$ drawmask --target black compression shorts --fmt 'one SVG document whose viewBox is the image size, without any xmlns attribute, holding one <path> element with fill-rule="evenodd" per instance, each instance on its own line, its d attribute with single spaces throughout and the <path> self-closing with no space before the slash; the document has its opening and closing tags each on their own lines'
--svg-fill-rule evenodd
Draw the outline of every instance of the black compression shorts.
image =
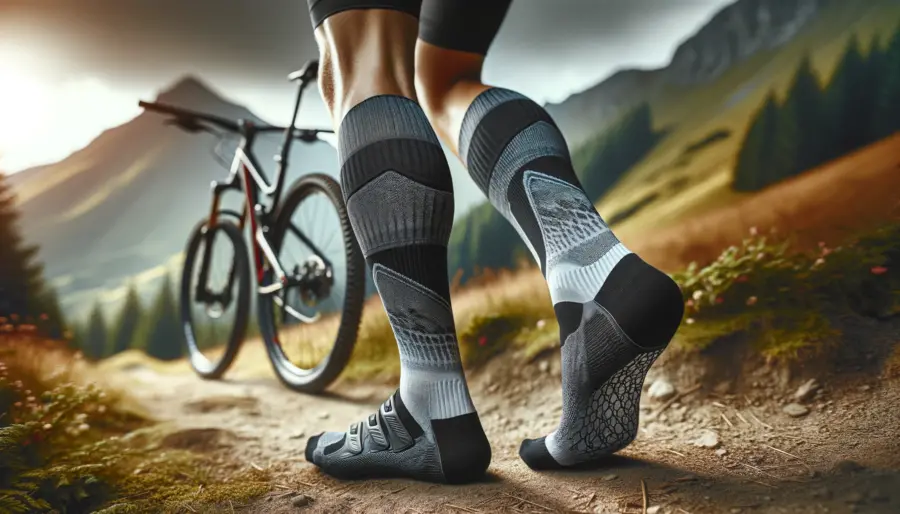
<svg viewBox="0 0 900 514">
<path fill-rule="evenodd" d="M 483 55 L 486 54 L 504 19 L 512 0 L 308 0 L 313 27 L 317 28 L 327 17 L 343 11 L 361 9 L 385 9 L 403 12 L 419 19 L 419 38 L 438 47 Z"/>
</svg>

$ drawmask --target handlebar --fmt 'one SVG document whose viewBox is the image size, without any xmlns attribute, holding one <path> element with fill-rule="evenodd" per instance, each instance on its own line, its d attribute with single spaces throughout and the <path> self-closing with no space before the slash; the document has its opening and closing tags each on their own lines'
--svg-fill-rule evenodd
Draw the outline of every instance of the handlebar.
<svg viewBox="0 0 900 514">
<path fill-rule="evenodd" d="M 175 123 L 182 126 L 191 126 L 198 127 L 197 121 L 206 122 L 232 132 L 241 132 L 240 126 L 237 122 L 218 116 L 202 113 L 165 104 L 156 102 L 139 101 L 139 106 L 145 110 L 152 111 L 175 116 Z"/>
<path fill-rule="evenodd" d="M 194 132 L 211 130 L 204 123 L 214 125 L 231 132 L 243 134 L 253 131 L 258 133 L 277 132 L 284 132 L 286 127 L 271 125 L 247 125 L 241 122 L 228 119 L 214 115 L 199 112 L 162 103 L 154 102 L 139 101 L 139 106 L 146 110 L 174 116 L 172 123 L 187 131 Z M 294 128 L 293 138 L 308 142 L 316 140 L 319 133 L 335 133 L 330 129 L 316 129 Z"/>
</svg>

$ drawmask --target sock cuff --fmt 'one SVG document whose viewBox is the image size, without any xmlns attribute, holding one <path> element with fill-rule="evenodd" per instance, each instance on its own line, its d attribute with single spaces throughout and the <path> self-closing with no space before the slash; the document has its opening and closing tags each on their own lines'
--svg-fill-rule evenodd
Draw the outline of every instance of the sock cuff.
<svg viewBox="0 0 900 514">
<path fill-rule="evenodd" d="M 392 139 L 417 140 L 440 147 L 439 141 L 425 113 L 417 102 L 407 97 L 396 95 L 378 95 L 367 99 L 352 107 L 344 117 L 340 125 L 338 147 L 339 159 L 342 164 L 356 152 L 376 142 Z"/>
<path fill-rule="evenodd" d="M 464 117 L 459 139 L 459 154 L 466 164 L 473 179 L 485 194 L 489 195 L 491 176 L 498 161 L 506 148 L 515 137 L 529 127 L 541 122 L 554 131 L 559 131 L 555 123 L 546 111 L 535 102 L 516 92 L 500 88 L 491 88 L 478 95 L 468 109 Z"/>
</svg>

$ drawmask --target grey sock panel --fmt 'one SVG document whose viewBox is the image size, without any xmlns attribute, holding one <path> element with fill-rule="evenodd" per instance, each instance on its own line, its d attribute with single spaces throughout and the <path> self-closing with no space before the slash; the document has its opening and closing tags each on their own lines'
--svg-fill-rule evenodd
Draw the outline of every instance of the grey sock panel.
<svg viewBox="0 0 900 514">
<path fill-rule="evenodd" d="M 309 458 L 326 471 L 339 476 L 405 476 L 429 480 L 456 481 L 460 465 L 444 456 L 447 445 L 440 428 L 442 420 L 475 418 L 472 430 L 482 433 L 463 373 L 449 296 L 446 248 L 452 226 L 454 205 L 449 168 L 437 138 L 420 106 L 408 98 L 387 95 L 370 98 L 351 109 L 342 121 L 339 138 L 339 153 L 342 161 L 341 182 L 351 224 L 371 271 L 399 348 L 401 367 L 400 389 L 393 399 L 401 402 L 408 419 L 400 424 L 385 407 L 366 422 L 352 425 L 346 434 L 329 433 L 310 441 Z"/>
<path fill-rule="evenodd" d="M 525 97 L 509 90 L 489 89 L 475 99 L 464 119 L 458 147 L 471 175 L 495 207 L 511 222 L 528 246 L 543 271 L 560 324 L 563 376 L 563 412 L 560 426 L 548 437 L 524 443 L 520 455 L 531 467 L 540 468 L 567 466 L 596 459 L 630 444 L 637 432 L 639 394 L 646 371 L 671 337 L 680 319 L 681 297 L 673 281 L 632 254 L 611 231 L 585 193 L 574 172 L 564 138 L 545 110 Z M 652 334 L 639 326 L 659 322 L 667 327 Z M 629 294 L 628 287 L 639 294 Z"/>
</svg>

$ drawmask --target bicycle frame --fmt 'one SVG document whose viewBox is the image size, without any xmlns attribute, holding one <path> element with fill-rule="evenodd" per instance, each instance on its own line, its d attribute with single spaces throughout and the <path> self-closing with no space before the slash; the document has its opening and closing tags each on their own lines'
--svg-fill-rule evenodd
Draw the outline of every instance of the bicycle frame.
<svg viewBox="0 0 900 514">
<path fill-rule="evenodd" d="M 306 82 L 303 81 L 298 90 L 290 125 L 284 129 L 284 137 L 280 153 L 276 157 L 277 166 L 274 181 L 269 183 L 252 149 L 257 134 L 282 130 L 277 127 L 257 127 L 251 121 L 241 120 L 239 125 L 244 135 L 235 152 L 227 179 L 223 182 L 212 182 L 212 199 L 208 227 L 213 228 L 218 223 L 221 194 L 229 190 L 243 190 L 245 200 L 243 209 L 239 216 L 239 226 L 242 230 L 249 220 L 251 246 L 258 293 L 268 295 L 278 292 L 290 285 L 295 285 L 285 272 L 266 234 L 275 220 L 285 181 L 289 155 L 297 130 L 295 124 Z M 292 224 L 291 231 L 320 259 L 329 267 L 331 262 L 300 229 Z M 211 251 L 204 251 L 203 262 L 197 287 L 206 289 Z M 234 273 L 233 267 L 230 271 L 224 301 L 229 299 Z M 259 201 L 260 195 L 271 198 L 272 204 L 268 211 Z M 273 270 L 275 280 L 270 284 L 264 284 L 267 269 Z M 208 297 L 208 292 L 197 290 L 198 297 Z M 206 249 L 211 248 L 208 240 Z"/>
</svg>

